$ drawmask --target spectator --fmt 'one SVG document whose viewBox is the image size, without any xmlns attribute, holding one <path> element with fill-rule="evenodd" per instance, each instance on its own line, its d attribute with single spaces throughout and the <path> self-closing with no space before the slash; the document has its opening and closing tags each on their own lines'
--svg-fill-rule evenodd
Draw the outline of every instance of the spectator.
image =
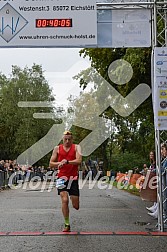
<svg viewBox="0 0 167 252">
<path fill-rule="evenodd" d="M 139 174 L 139 168 L 138 167 L 134 167 L 134 174 Z"/>
<path fill-rule="evenodd" d="M 152 171 L 150 172 L 154 173 L 154 177 L 156 174 L 156 162 L 155 151 L 150 151 L 149 158 L 150 156 L 150 165 L 148 169 L 148 171 Z M 154 218 L 158 218 L 158 204 L 159 203 L 155 202 L 154 203 L 150 208 L 146 207 L 146 209 L 150 211 L 150 212 L 147 213 Z"/>
<path fill-rule="evenodd" d="M 128 173 L 129 172 L 125 172 L 125 176 L 123 182 L 124 186 L 128 185 L 130 179 Z"/>
<path fill-rule="evenodd" d="M 163 211 L 164 209 L 164 215 L 166 219 L 167 213 L 167 143 L 163 143 L 161 146 L 161 150 L 162 160 L 161 164 L 162 166 L 161 165 L 162 169 L 162 181 L 163 197 L 164 207 Z"/>
<path fill-rule="evenodd" d="M 0 163 L 0 171 L 5 171 L 4 162 L 4 160 L 1 160 Z"/>
<path fill-rule="evenodd" d="M 148 169 L 147 164 L 144 164 L 143 167 L 143 169 L 140 173 L 144 176 L 146 176 Z"/>
</svg>

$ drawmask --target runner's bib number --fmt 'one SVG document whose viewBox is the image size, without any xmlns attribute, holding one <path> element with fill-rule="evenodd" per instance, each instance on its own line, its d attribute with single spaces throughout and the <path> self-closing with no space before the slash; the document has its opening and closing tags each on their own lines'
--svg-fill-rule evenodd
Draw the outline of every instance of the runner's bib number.
<svg viewBox="0 0 167 252">
<path fill-rule="evenodd" d="M 65 187 L 64 182 L 65 184 L 65 179 L 62 179 L 60 178 L 56 180 L 56 188 L 61 189 Z"/>
</svg>

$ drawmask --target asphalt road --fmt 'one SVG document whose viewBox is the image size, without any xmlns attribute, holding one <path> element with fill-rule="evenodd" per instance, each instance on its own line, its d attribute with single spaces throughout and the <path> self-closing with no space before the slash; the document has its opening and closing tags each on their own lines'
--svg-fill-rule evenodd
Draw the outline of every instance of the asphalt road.
<svg viewBox="0 0 167 252">
<path fill-rule="evenodd" d="M 147 213 L 146 206 L 152 206 L 151 202 L 142 201 L 140 197 L 132 195 L 125 191 L 119 190 L 116 187 L 110 188 L 100 189 L 99 190 L 97 182 L 93 187 L 93 184 L 87 182 L 80 191 L 81 195 L 80 200 L 80 211 L 75 211 L 70 204 L 70 219 L 72 231 L 70 235 L 62 234 L 63 220 L 61 209 L 60 198 L 55 187 L 49 189 L 49 183 L 38 186 L 37 184 L 24 184 L 20 189 L 14 190 L 7 190 L 0 192 L 0 251 L 7 252 L 21 252 L 26 251 L 42 252 L 46 251 L 50 252 L 54 251 L 59 252 L 74 251 L 78 252 L 111 251 L 119 252 L 120 251 L 142 251 L 153 252 L 158 250 L 160 252 L 166 250 L 167 236 L 153 235 L 156 230 L 155 226 L 157 221 L 153 219 Z"/>
</svg>

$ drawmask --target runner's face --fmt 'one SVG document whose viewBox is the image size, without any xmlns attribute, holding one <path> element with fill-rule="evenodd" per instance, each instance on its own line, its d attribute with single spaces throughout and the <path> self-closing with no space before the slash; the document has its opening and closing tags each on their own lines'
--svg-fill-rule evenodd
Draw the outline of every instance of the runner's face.
<svg viewBox="0 0 167 252">
<path fill-rule="evenodd" d="M 63 143 L 65 147 L 70 147 L 72 143 L 72 136 L 70 135 L 64 135 L 63 138 Z"/>
</svg>

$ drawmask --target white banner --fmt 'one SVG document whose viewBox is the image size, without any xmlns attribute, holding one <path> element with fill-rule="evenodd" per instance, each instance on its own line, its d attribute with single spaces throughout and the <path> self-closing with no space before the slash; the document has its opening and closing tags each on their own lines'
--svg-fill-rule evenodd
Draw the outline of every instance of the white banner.
<svg viewBox="0 0 167 252">
<path fill-rule="evenodd" d="M 156 47 L 154 51 L 154 79 L 153 98 L 154 114 L 155 128 L 159 130 L 167 130 L 167 47 Z"/>
<path fill-rule="evenodd" d="M 151 47 L 151 9 L 122 9 L 118 10 L 114 9 L 114 10 L 99 11 L 98 16 L 98 47 L 110 47 L 114 48 L 131 47 Z"/>
<path fill-rule="evenodd" d="M 63 0 L 49 0 L 45 1 L 37 0 L 0 0 L 0 47 L 59 47 L 72 46 L 81 47 L 95 45 L 97 44 L 97 21 L 96 0 L 69 0 L 71 1 Z"/>
</svg>

